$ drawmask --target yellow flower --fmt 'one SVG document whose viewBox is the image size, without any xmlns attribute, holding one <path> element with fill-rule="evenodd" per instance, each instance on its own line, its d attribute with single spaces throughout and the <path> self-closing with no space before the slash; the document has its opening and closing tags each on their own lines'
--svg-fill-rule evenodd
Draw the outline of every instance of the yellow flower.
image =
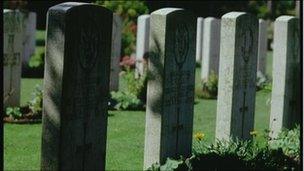
<svg viewBox="0 0 304 171">
<path fill-rule="evenodd" d="M 255 136 L 257 136 L 258 132 L 256 131 L 252 131 L 251 130 L 250 135 Z"/>
<path fill-rule="evenodd" d="M 205 135 L 204 133 L 199 132 L 195 134 L 195 139 L 199 140 L 199 141 L 203 139 Z"/>
</svg>

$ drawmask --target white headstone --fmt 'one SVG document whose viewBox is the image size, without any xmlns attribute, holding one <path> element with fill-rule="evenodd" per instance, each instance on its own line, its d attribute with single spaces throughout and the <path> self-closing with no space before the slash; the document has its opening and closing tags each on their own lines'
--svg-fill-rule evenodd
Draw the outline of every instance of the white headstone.
<svg viewBox="0 0 304 171">
<path fill-rule="evenodd" d="M 274 41 L 273 64 L 273 76 L 271 104 L 270 125 L 270 137 L 276 138 L 283 127 L 287 128 L 291 128 L 295 123 L 299 122 L 301 113 L 300 106 L 301 106 L 300 101 L 301 96 L 300 93 L 300 60 L 299 37 L 300 36 L 299 29 L 299 19 L 292 16 L 281 16 L 276 19 L 274 29 Z"/>
<path fill-rule="evenodd" d="M 203 38 L 204 36 L 203 43 L 203 55 L 202 60 L 201 79 L 203 80 L 207 80 L 212 72 L 214 72 L 214 74 L 218 75 L 219 60 L 220 48 L 220 27 L 221 21 L 218 19 L 211 17 L 209 17 L 204 19 L 204 33 Z"/>
<path fill-rule="evenodd" d="M 257 59 L 258 43 L 258 20 L 252 15 L 242 12 L 231 12 L 222 16 L 221 29 L 221 41 L 220 58 L 219 79 L 217 108 L 216 129 L 216 138 L 220 140 L 223 139 L 228 140 L 229 138 L 250 139 L 251 137 L 250 133 L 253 129 L 254 125 L 255 98 L 256 88 Z"/>
<path fill-rule="evenodd" d="M 149 44 L 150 25 L 150 15 L 145 14 L 147 15 L 142 15 L 138 17 L 137 22 L 137 27 L 136 46 L 136 65 L 135 74 L 136 78 L 143 75 L 144 73 L 145 68 L 144 67 L 144 56 L 148 56 Z"/>
<path fill-rule="evenodd" d="M 259 37 L 258 52 L 258 56 L 257 71 L 260 71 L 264 76 L 266 73 L 266 66 L 267 48 L 267 22 L 262 19 L 259 19 Z"/>
<path fill-rule="evenodd" d="M 24 44 L 23 52 L 22 63 L 22 67 L 28 67 L 28 64 L 30 60 L 30 57 L 35 53 L 36 41 L 36 19 L 37 17 L 35 12 L 30 12 L 26 14 L 25 13 L 24 28 L 24 39 L 23 46 Z"/>
<path fill-rule="evenodd" d="M 119 87 L 119 76 L 120 68 L 119 64 L 121 55 L 121 40 L 122 24 L 122 20 L 120 16 L 116 14 L 114 14 L 113 17 L 113 22 L 112 41 L 112 45 L 111 60 L 111 64 L 110 83 L 110 91 L 118 91 Z"/>
<path fill-rule="evenodd" d="M 198 17 L 197 20 L 197 25 L 196 42 L 196 61 L 197 63 L 201 63 L 202 58 L 203 46 L 203 31 L 204 21 L 203 17 Z"/>
<path fill-rule="evenodd" d="M 3 52 L 3 72 L 4 80 L 3 85 L 4 91 L 3 98 L 4 108 L 11 106 L 20 106 L 20 95 L 21 73 L 21 60 L 23 48 L 23 14 L 17 10 L 12 10 L 4 9 L 3 12 Z"/>
<path fill-rule="evenodd" d="M 195 74 L 195 46 L 196 18 L 188 12 L 179 8 L 164 8 L 151 13 L 151 24 L 150 47 L 148 72 L 149 72 L 147 95 L 146 122 L 145 135 L 144 169 L 146 169 L 156 162 L 162 164 L 166 161 L 167 157 L 177 158 L 181 155 L 188 158 L 191 154 L 192 148 L 192 139 L 194 96 Z"/>
</svg>

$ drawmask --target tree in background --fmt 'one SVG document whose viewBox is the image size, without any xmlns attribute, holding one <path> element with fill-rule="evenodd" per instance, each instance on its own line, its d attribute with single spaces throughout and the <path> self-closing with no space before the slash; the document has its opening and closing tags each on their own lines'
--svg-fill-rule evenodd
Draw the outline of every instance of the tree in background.
<svg viewBox="0 0 304 171">
<path fill-rule="evenodd" d="M 27 1 L 23 0 L 11 0 L 9 1 L 3 1 L 3 8 L 6 9 L 14 9 L 12 10 L 17 9 L 22 10 L 26 9 L 26 7 L 28 3 Z"/>
<path fill-rule="evenodd" d="M 129 1 L 111 1 L 97 0 L 95 3 L 99 5 L 103 6 L 111 10 L 115 13 L 122 17 L 123 22 L 122 39 L 122 56 L 126 56 L 124 55 L 130 56 L 134 51 L 135 53 L 136 45 L 136 40 L 137 22 L 137 17 L 143 14 L 147 14 L 149 12 L 148 8 L 144 2 L 139 0 Z"/>
<path fill-rule="evenodd" d="M 295 0 L 273 1 L 265 1 L 255 0 L 251 0 L 248 5 L 248 12 L 250 12 L 254 14 L 259 18 L 274 20 L 278 17 L 282 15 L 295 15 L 296 13 L 295 8 L 295 4 L 296 4 Z"/>
</svg>

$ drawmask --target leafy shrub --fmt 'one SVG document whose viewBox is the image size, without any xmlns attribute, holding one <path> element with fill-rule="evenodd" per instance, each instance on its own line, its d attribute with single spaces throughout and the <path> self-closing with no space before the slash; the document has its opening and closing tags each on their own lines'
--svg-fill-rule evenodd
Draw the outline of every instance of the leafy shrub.
<svg viewBox="0 0 304 171">
<path fill-rule="evenodd" d="M 145 75 L 137 79 L 136 80 L 134 71 L 127 67 L 126 70 L 121 73 L 123 77 L 123 80 L 127 86 L 125 90 L 121 90 L 117 92 L 111 92 L 111 98 L 118 102 L 115 106 L 115 108 L 119 110 L 132 109 L 137 109 L 142 108 L 146 101 L 146 98 L 147 80 Z"/>
<path fill-rule="evenodd" d="M 273 149 L 279 149 L 281 148 L 284 154 L 298 161 L 300 160 L 300 127 L 298 124 L 295 129 L 290 130 L 284 129 L 279 133 L 278 138 L 275 139 L 271 141 L 270 146 Z"/>
<path fill-rule="evenodd" d="M 207 80 L 203 80 L 202 83 L 202 89 L 196 90 L 196 94 L 199 98 L 212 99 L 213 99 L 217 97 L 218 85 L 218 76 L 213 72 L 211 72 L 211 73 Z"/>
<path fill-rule="evenodd" d="M 116 100 L 118 102 L 115 106 L 116 109 L 119 110 L 133 109 L 137 109 L 138 107 L 141 103 L 139 99 L 133 94 L 127 91 L 125 92 L 120 91 L 116 92 L 112 91 L 111 94 L 112 98 Z"/>
<path fill-rule="evenodd" d="M 45 54 L 44 51 L 44 47 L 38 47 L 40 48 L 36 48 L 35 54 L 32 55 L 29 61 L 29 65 L 31 68 L 44 67 L 43 64 L 44 66 L 44 58 Z"/>
<path fill-rule="evenodd" d="M 260 71 L 257 72 L 256 86 L 257 90 L 262 90 L 264 89 L 269 91 L 270 90 L 271 92 L 271 87 L 270 83 L 269 83 L 269 79 Z M 270 88 L 269 86 L 270 85 Z"/>
<path fill-rule="evenodd" d="M 299 139 L 300 139 L 299 126 L 296 130 L 286 131 L 289 133 L 282 133 L 281 137 L 284 137 L 284 141 L 290 143 L 281 143 L 275 148 L 270 148 L 267 142 L 261 145 L 257 141 L 253 140 L 242 141 L 237 139 L 231 139 L 227 141 L 217 141 L 213 144 L 208 144 L 203 141 L 203 136 L 196 135 L 196 141 L 194 141 L 193 154 L 191 157 L 185 159 L 181 158 L 177 160 L 172 159 L 168 159 L 166 163 L 162 165 L 155 163 L 148 170 L 158 171 L 167 170 L 241 170 L 300 170 L 300 162 L 294 159 L 301 156 L 299 152 L 300 148 Z M 285 146 L 285 153 L 283 148 L 278 148 L 278 146 Z M 287 147 L 294 141 L 293 147 Z M 286 137 L 290 137 L 288 142 Z M 293 155 L 288 156 L 288 152 Z M 294 155 L 298 157 L 290 158 Z"/>
<path fill-rule="evenodd" d="M 137 0 L 129 1 L 111 1 L 97 0 L 95 4 L 101 5 L 111 10 L 121 16 L 123 20 L 122 41 L 123 55 L 131 55 L 131 53 L 135 51 L 136 39 L 136 32 L 137 26 L 136 24 L 138 15 L 146 14 L 150 11 L 148 11 L 148 7 L 145 5 L 144 1 Z"/>
<path fill-rule="evenodd" d="M 29 107 L 31 110 L 33 114 L 41 114 L 42 110 L 43 94 L 41 86 L 37 84 L 35 88 L 33 94 L 32 92 L 33 99 L 28 102 Z"/>
<path fill-rule="evenodd" d="M 22 117 L 22 113 L 20 112 L 20 108 L 18 107 L 7 107 L 6 110 L 6 115 L 14 119 L 18 119 Z"/>
<path fill-rule="evenodd" d="M 267 1 L 265 1 L 251 0 L 248 5 L 248 12 L 249 12 L 255 15 L 259 18 L 268 19 L 274 19 L 282 15 L 295 15 L 295 1 L 273 1 L 272 4 L 273 5 L 275 10 L 274 9 L 273 14 L 271 14 L 267 7 Z"/>
</svg>

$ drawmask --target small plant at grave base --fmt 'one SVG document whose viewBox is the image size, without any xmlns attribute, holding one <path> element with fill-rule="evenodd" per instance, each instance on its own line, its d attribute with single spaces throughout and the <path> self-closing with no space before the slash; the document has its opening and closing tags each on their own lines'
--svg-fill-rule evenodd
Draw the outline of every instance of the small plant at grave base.
<svg viewBox="0 0 304 171">
<path fill-rule="evenodd" d="M 208 80 L 203 80 L 202 83 L 202 89 L 196 90 L 196 95 L 200 98 L 209 99 L 213 99 L 217 98 L 218 84 L 218 76 L 213 72 L 212 71 L 208 78 Z"/>
<path fill-rule="evenodd" d="M 263 74 L 261 74 L 263 73 L 259 71 L 257 72 L 256 87 L 257 92 L 258 90 L 262 90 L 271 91 L 272 87 L 271 88 L 271 83 L 270 83 L 268 78 Z"/>
<path fill-rule="evenodd" d="M 296 161 L 300 161 L 300 127 L 298 124 L 294 129 L 290 130 L 284 129 L 279 133 L 278 138 L 275 139 L 271 141 L 270 146 L 273 149 L 282 149 L 283 153 L 288 156 L 295 159 Z"/>
<path fill-rule="evenodd" d="M 42 110 L 43 94 L 41 86 L 37 84 L 35 87 L 33 94 L 32 92 L 33 98 L 33 99 L 28 102 L 29 107 L 34 115 L 36 115 L 41 114 Z"/>
<path fill-rule="evenodd" d="M 147 79 L 146 74 L 145 74 L 137 79 L 136 80 L 134 70 L 131 70 L 128 66 L 125 71 L 122 72 L 123 79 L 125 82 L 127 86 L 127 90 L 122 90 L 115 92 L 111 92 L 111 96 L 117 103 L 114 108 L 118 110 L 134 109 L 138 109 L 142 108 L 145 103 L 146 97 L 146 93 Z"/>
<path fill-rule="evenodd" d="M 262 89 L 270 92 L 272 91 L 272 84 L 271 83 L 267 83 L 263 85 Z"/>
<path fill-rule="evenodd" d="M 171 163 L 169 170 L 241 170 L 239 169 L 246 170 L 300 170 L 300 163 L 294 158 L 287 156 L 282 148 L 271 148 L 266 140 L 265 144 L 256 142 L 255 138 L 259 133 L 256 131 L 252 131 L 249 133 L 253 136 L 253 140 L 247 140 L 245 141 L 235 138 L 227 140 L 216 141 L 216 142 L 212 144 L 202 141 L 202 133 L 196 133 L 194 136 L 195 140 L 193 146 L 193 154 L 190 158 L 181 159 L 173 161 L 168 161 L 163 165 L 156 164 L 152 165 L 153 166 L 148 169 L 160 171 Z M 295 142 L 294 147 L 300 150 L 300 145 L 297 141 L 299 141 L 300 136 L 299 131 L 299 127 L 290 131 L 293 132 L 289 134 L 285 132 L 281 136 L 297 139 L 296 143 Z M 299 153 L 294 153 L 297 157 L 301 157 Z M 290 144 L 295 141 L 289 141 Z M 214 165 L 214 163 L 219 163 L 218 165 Z M 281 146 L 284 144 L 280 142 Z M 175 165 L 171 164 L 175 162 Z M 291 151 L 296 151 L 294 150 L 288 150 Z"/>
<path fill-rule="evenodd" d="M 128 92 L 124 92 L 120 91 L 116 92 L 112 91 L 110 96 L 118 102 L 115 106 L 115 109 L 119 110 L 134 109 L 138 108 L 138 107 L 141 103 L 139 99 L 133 94 L 127 91 Z"/>
<path fill-rule="evenodd" d="M 22 117 L 22 113 L 20 112 L 20 108 L 18 107 L 7 107 L 6 110 L 6 115 L 13 119 L 18 119 Z"/>
</svg>

